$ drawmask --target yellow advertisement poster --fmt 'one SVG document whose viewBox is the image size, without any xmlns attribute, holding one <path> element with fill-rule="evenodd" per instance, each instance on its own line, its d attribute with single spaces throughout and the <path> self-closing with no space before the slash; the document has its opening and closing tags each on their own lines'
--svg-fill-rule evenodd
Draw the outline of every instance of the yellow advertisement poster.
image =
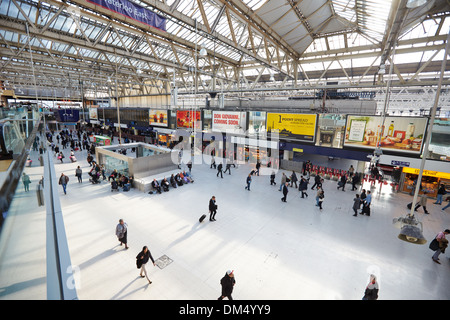
<svg viewBox="0 0 450 320">
<path fill-rule="evenodd" d="M 317 114 L 299 114 L 277 113 L 267 113 L 267 128 L 268 132 L 277 131 L 280 138 L 287 138 L 295 140 L 299 140 L 303 141 L 314 142 L 316 128 Z"/>
</svg>

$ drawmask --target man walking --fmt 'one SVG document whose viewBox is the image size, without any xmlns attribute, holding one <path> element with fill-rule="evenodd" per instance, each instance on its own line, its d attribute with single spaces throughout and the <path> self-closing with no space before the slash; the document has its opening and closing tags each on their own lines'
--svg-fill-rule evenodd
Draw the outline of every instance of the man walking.
<svg viewBox="0 0 450 320">
<path fill-rule="evenodd" d="M 283 198 L 282 196 L 281 201 L 286 202 L 287 202 L 288 186 L 288 182 L 284 182 L 286 183 L 283 186 Z"/>
<path fill-rule="evenodd" d="M 252 180 L 251 175 L 252 174 L 249 174 L 246 180 L 247 186 L 244 188 L 247 189 L 249 192 L 250 190 L 250 185 Z"/>
<path fill-rule="evenodd" d="M 222 288 L 221 292 L 222 290 L 221 296 L 217 299 L 219 300 L 223 300 L 226 296 L 229 300 L 233 300 L 232 296 L 231 296 L 236 280 L 235 282 L 234 274 L 232 270 L 228 270 L 225 275 L 221 280 L 220 283 Z"/>
<path fill-rule="evenodd" d="M 222 163 L 219 163 L 217 167 L 217 174 L 216 176 L 218 177 L 220 173 L 221 177 L 222 178 L 223 178 L 223 174 L 222 169 L 223 168 Z"/>
<path fill-rule="evenodd" d="M 320 182 L 321 178 L 319 174 L 317 174 L 314 179 L 314 183 L 311 189 L 312 190 L 314 190 L 314 186 L 315 187 L 320 185 Z"/>
<path fill-rule="evenodd" d="M 216 221 L 215 217 L 217 210 L 216 199 L 213 195 L 209 202 L 209 206 L 210 216 L 209 221 Z"/>
<path fill-rule="evenodd" d="M 75 174 L 78 179 L 78 182 L 81 183 L 82 183 L 82 170 L 79 165 L 76 170 Z"/>
<path fill-rule="evenodd" d="M 59 179 L 59 184 L 62 185 L 64 193 L 65 195 L 66 193 L 66 187 L 68 183 L 69 179 L 69 177 L 64 175 L 64 173 L 61 173 L 61 175 Z"/>
<path fill-rule="evenodd" d="M 441 184 L 438 190 L 437 195 L 437 199 L 435 203 L 434 201 L 434 204 L 438 204 L 441 205 L 443 200 L 443 196 L 447 193 L 446 192 L 444 184 Z"/>
</svg>

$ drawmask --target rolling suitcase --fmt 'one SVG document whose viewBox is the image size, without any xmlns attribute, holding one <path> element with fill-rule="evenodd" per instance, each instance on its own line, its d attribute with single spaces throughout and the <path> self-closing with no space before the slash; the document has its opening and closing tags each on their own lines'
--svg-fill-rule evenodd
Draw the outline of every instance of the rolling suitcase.
<svg viewBox="0 0 450 320">
<path fill-rule="evenodd" d="M 199 219 L 200 224 L 206 217 L 206 214 L 203 214 Z"/>
</svg>

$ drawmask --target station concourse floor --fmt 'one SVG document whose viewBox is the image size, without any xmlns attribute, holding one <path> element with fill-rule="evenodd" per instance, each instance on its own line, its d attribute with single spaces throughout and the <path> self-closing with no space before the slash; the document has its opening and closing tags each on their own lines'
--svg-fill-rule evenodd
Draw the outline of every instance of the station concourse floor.
<svg viewBox="0 0 450 320">
<path fill-rule="evenodd" d="M 370 217 L 361 215 L 354 217 L 352 207 L 355 192 L 347 184 L 345 193 L 336 189 L 336 181 L 328 180 L 324 182 L 325 198 L 322 210 L 315 206 L 315 190 L 311 190 L 313 176 L 307 192 L 309 196 L 303 200 L 298 189 L 290 188 L 286 203 L 282 202 L 279 186 L 282 169 L 276 175 L 277 186 L 270 186 L 268 175 L 252 176 L 251 191 L 245 190 L 245 180 L 253 166 L 241 165 L 219 178 L 208 163 L 194 164 L 192 171 L 195 182 L 161 194 L 148 194 L 132 188 L 129 192 L 112 192 L 108 182 L 93 185 L 89 181 L 86 151 L 77 151 L 78 162 L 70 163 L 67 154 L 63 164 L 54 158 L 57 177 L 63 172 L 70 177 L 66 195 L 59 189 L 71 260 L 77 271 L 77 292 L 80 300 L 216 300 L 221 292 L 219 281 L 228 269 L 234 270 L 236 281 L 233 293 L 234 300 L 361 300 L 371 272 L 378 276 L 379 300 L 450 300 L 450 263 L 448 252 L 440 256 L 441 265 L 431 261 L 432 251 L 427 247 L 437 233 L 450 227 L 450 208 L 444 211 L 429 198 L 427 208 L 431 214 L 426 215 L 419 209 L 417 215 L 424 226 L 423 233 L 428 242 L 421 246 L 398 240 L 399 230 L 392 225 L 393 219 L 407 213 L 406 204 L 412 201 L 412 196 L 401 193 L 392 193 L 389 185 L 373 189 L 372 213 Z M 140 277 L 134 258 L 145 245 L 149 247 L 154 260 L 166 255 L 172 262 L 163 268 L 148 263 L 147 268 L 152 284 Z M 128 250 L 120 246 L 115 234 L 115 228 L 121 217 L 128 224 Z M 216 196 L 218 210 L 215 222 L 209 222 L 208 203 L 212 195 Z M 83 171 L 83 183 L 78 183 L 74 173 L 79 164 Z M 198 220 L 203 213 L 208 217 L 200 224 Z M 262 172 L 270 173 L 271 169 L 263 168 Z M 363 188 L 371 189 L 366 183 Z"/>
</svg>

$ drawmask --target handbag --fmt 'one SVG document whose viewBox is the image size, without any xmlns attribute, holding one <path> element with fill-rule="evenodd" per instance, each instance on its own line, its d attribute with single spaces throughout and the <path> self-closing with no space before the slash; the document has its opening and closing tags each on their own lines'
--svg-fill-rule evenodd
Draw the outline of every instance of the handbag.
<svg viewBox="0 0 450 320">
<path fill-rule="evenodd" d="M 439 243 L 435 237 L 431 242 L 429 246 L 430 249 L 434 251 L 438 250 L 439 248 Z"/>
</svg>

